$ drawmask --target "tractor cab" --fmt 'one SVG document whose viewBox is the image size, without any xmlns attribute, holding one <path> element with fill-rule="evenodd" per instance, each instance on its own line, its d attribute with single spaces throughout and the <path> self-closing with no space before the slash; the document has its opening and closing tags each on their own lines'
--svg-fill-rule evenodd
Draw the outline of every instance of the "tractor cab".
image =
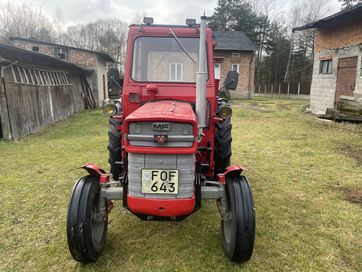
<svg viewBox="0 0 362 272">
<path fill-rule="evenodd" d="M 68 244 L 73 257 L 79 262 L 89 262 L 97 259 L 104 247 L 108 216 L 114 200 L 121 200 L 122 206 L 143 220 L 182 220 L 201 208 L 202 199 L 215 199 L 220 212 L 223 247 L 227 256 L 231 261 L 242 262 L 249 260 L 252 254 L 255 232 L 255 211 L 252 192 L 246 177 L 242 175 L 244 168 L 236 165 L 230 167 L 231 149 L 231 107 L 226 99 L 219 97 L 219 92 L 216 88 L 213 69 L 213 50 L 214 44 L 211 29 L 206 27 L 207 18 L 202 15 L 200 25 L 194 20 L 187 20 L 186 26 L 162 25 L 155 25 L 152 18 L 145 18 L 143 24 L 130 26 L 128 40 L 124 80 L 121 99 L 105 102 L 104 113 L 110 117 L 109 142 L 108 147 L 111 176 L 94 164 L 88 164 L 83 167 L 89 174 L 78 181 L 73 190 L 68 211 Z M 236 89 L 238 77 L 237 72 L 229 72 L 223 88 Z M 76 232 L 80 227 L 85 228 L 83 232 Z"/>
</svg>

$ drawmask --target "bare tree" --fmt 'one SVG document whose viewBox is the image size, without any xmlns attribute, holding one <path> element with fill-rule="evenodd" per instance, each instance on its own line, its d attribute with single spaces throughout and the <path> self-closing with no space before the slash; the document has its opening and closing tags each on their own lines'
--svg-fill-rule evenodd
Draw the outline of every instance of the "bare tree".
<svg viewBox="0 0 362 272">
<path fill-rule="evenodd" d="M 127 24 L 119 19 L 108 19 L 106 20 L 99 20 L 93 23 L 83 24 L 77 24 L 77 25 L 68 27 L 66 33 L 64 42 L 69 45 L 91 50 L 105 52 L 111 55 L 115 60 L 119 69 L 122 69 L 125 61 L 125 55 L 127 35 Z"/>
<path fill-rule="evenodd" d="M 144 12 L 142 13 L 136 12 L 136 13 L 131 23 L 134 24 L 142 24 L 143 20 L 144 16 L 145 18 L 145 14 Z"/>
<path fill-rule="evenodd" d="M 12 2 L 8 2 L 0 6 L 0 34 L 2 38 L 6 38 L 10 36 L 16 36 L 28 38 L 35 38 L 41 40 L 46 40 L 48 41 L 53 39 L 53 31 L 52 26 L 47 17 L 43 15 L 41 9 L 26 3 L 18 4 Z"/>
<path fill-rule="evenodd" d="M 57 6 L 54 13 L 53 22 L 52 21 L 54 28 L 55 32 L 57 41 L 58 43 L 62 44 L 63 42 L 65 31 L 64 32 L 65 21 L 62 9 L 61 8 Z"/>
<path fill-rule="evenodd" d="M 294 50 L 302 57 L 297 69 L 298 69 L 297 73 L 301 75 L 305 72 L 310 75 L 309 71 L 312 67 L 312 61 L 314 57 L 314 30 L 310 29 L 300 32 L 292 33 L 292 29 L 298 26 L 305 25 L 316 21 L 338 10 L 329 0 L 300 0 L 294 2 L 294 4 L 289 12 L 290 15 L 288 19 L 288 28 L 291 34 L 290 37 L 290 41 L 291 47 L 286 71 L 284 79 L 286 82 L 289 78 L 291 73 L 290 68 L 290 64 L 293 53 Z M 311 60 L 306 62 L 307 59 Z M 296 80 L 302 80 L 301 78 Z"/>
</svg>

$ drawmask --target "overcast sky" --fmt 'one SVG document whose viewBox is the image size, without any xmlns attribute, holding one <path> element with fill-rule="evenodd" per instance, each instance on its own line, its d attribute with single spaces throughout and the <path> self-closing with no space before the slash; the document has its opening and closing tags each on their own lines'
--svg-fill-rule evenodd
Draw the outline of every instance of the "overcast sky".
<svg viewBox="0 0 362 272">
<path fill-rule="evenodd" d="M 206 15 L 212 15 L 213 11 L 217 4 L 217 0 L 60 0 L 56 1 L 52 0 L 31 0 L 32 5 L 41 7 L 43 13 L 47 15 L 50 19 L 54 17 L 55 11 L 57 7 L 61 8 L 64 18 L 68 25 L 78 23 L 85 23 L 107 18 L 118 18 L 130 24 L 137 14 L 141 15 L 144 13 L 148 16 L 154 17 L 155 23 L 184 24 L 186 18 L 199 18 L 205 9 Z M 278 10 L 288 10 L 288 6 L 292 4 L 295 0 L 275 0 L 278 4 Z M 331 2 L 339 9 L 338 0 L 328 0 Z M 24 0 L 10 0 L 10 2 L 24 2 Z M 5 3 L 9 0 L 0 0 L 0 3 Z"/>
</svg>

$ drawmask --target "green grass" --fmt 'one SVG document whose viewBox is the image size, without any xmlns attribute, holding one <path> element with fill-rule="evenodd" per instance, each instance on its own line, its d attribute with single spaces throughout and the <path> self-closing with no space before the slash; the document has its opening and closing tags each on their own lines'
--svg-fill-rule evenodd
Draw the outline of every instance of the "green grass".
<svg viewBox="0 0 362 272">
<path fill-rule="evenodd" d="M 248 101 L 234 101 L 233 130 L 233 163 L 248 167 L 247 175 L 253 187 L 257 212 L 257 229 L 254 254 L 250 262 L 243 265 L 231 264 L 223 254 L 220 242 L 220 219 L 214 201 L 204 202 L 201 210 L 181 222 L 143 222 L 121 208 L 118 202 L 112 211 L 106 248 L 97 263 L 86 265 L 77 264 L 70 256 L 66 242 L 65 222 L 69 194 L 76 179 L 85 173 L 75 169 L 83 164 L 92 161 L 107 169 L 107 121 L 100 111 L 93 111 L 80 113 L 45 130 L 39 134 L 14 143 L 0 142 L 0 271 L 362 271 L 362 205 L 349 202 L 347 193 L 362 191 L 362 163 L 355 154 L 348 155 L 354 147 L 362 149 L 362 127 L 357 125 L 326 123 L 303 113 L 303 107 L 309 102 L 292 100 L 268 100 L 259 98 Z"/>
</svg>

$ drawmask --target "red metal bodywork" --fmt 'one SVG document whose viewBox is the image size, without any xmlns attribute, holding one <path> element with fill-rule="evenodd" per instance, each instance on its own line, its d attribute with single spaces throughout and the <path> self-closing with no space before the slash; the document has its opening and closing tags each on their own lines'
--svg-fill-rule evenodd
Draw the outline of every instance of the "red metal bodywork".
<svg viewBox="0 0 362 272">
<path fill-rule="evenodd" d="M 127 153 L 162 154 L 195 154 L 202 164 L 208 162 L 210 165 L 209 171 L 204 175 L 210 178 L 214 175 L 213 171 L 214 167 L 213 154 L 215 123 L 221 121 L 216 116 L 216 96 L 217 90 L 214 78 L 213 59 L 213 42 L 211 29 L 206 29 L 206 39 L 208 78 L 206 85 L 206 96 L 209 112 L 208 127 L 204 129 L 204 136 L 200 142 L 197 141 L 198 129 L 196 116 L 192 108 L 196 100 L 196 83 L 191 83 L 159 82 L 155 83 L 149 82 L 137 82 L 132 79 L 131 75 L 133 52 L 133 46 L 136 39 L 141 36 L 172 37 L 172 32 L 178 37 L 192 37 L 199 38 L 200 34 L 198 28 L 161 27 L 153 26 L 131 26 L 129 30 L 124 79 L 122 98 L 122 107 L 123 111 L 122 116 L 123 122 L 122 129 L 123 135 L 127 135 L 128 131 L 129 123 L 134 122 L 150 121 L 154 122 L 161 121 L 190 123 L 193 125 L 195 140 L 192 147 L 184 148 L 163 148 L 130 146 L 125 136 L 122 140 L 123 149 L 123 157 Z M 182 216 L 190 214 L 195 210 L 195 194 L 192 198 L 186 199 L 171 199 L 173 200 L 138 198 L 127 195 L 127 206 L 129 210 L 136 214 L 151 215 L 165 217 L 169 217 Z M 198 147 L 212 147 L 209 156 L 209 162 L 206 152 L 199 152 Z M 146 103 L 152 101 L 157 101 L 159 102 Z"/>
<path fill-rule="evenodd" d="M 194 111 L 189 103 L 173 101 L 174 100 L 164 100 L 160 101 L 147 103 L 126 117 L 124 124 L 124 134 L 128 134 L 129 123 L 153 121 L 168 121 L 172 120 L 172 122 L 189 123 L 193 125 L 193 134 L 196 135 L 198 130 L 196 117 Z M 124 143 L 125 151 L 131 153 L 161 154 L 196 154 L 198 145 L 197 140 L 196 136 L 192 147 L 184 148 L 171 148 L 163 147 L 161 148 L 130 146 L 127 139 L 124 139 Z"/>
<path fill-rule="evenodd" d="M 188 199 L 148 199 L 128 196 L 127 200 L 129 209 L 133 212 L 137 214 L 152 215 L 156 216 L 169 217 L 174 217 L 186 215 L 190 214 L 194 211 L 195 203 L 195 197 Z"/>
<path fill-rule="evenodd" d="M 100 183 L 107 183 L 109 180 L 109 175 L 106 174 L 105 170 L 101 169 L 98 165 L 91 163 L 89 163 L 79 167 L 84 169 L 91 175 L 96 176 L 100 178 Z"/>
<path fill-rule="evenodd" d="M 166 100 L 183 101 L 191 103 L 195 103 L 196 97 L 196 83 L 177 83 L 171 82 L 163 83 L 137 82 L 132 79 L 131 75 L 133 52 L 133 44 L 138 37 L 145 36 L 172 37 L 170 28 L 177 37 L 192 37 L 199 38 L 199 28 L 181 28 L 149 26 L 131 26 L 129 30 L 126 59 L 123 90 L 122 97 L 123 119 L 125 119 L 145 103 L 151 100 Z M 214 146 L 215 119 L 214 118 L 216 110 L 216 94 L 213 64 L 213 41 L 211 28 L 207 28 L 206 31 L 207 54 L 208 60 L 207 64 L 208 68 L 208 79 L 206 85 L 206 95 L 210 111 L 209 125 L 204 131 L 205 136 L 197 146 Z M 214 163 L 212 159 L 210 162 L 210 170 L 207 174 L 208 178 L 213 176 Z M 201 163 L 206 162 L 206 154 L 201 154 Z M 127 131 L 127 123 L 123 122 L 122 131 Z M 153 152 L 150 150 L 145 150 L 145 153 Z M 213 149 L 210 155 L 213 159 Z M 135 100 L 135 97 L 140 98 Z"/>
<path fill-rule="evenodd" d="M 225 184 L 226 180 L 226 176 L 230 174 L 234 173 L 238 175 L 239 175 L 244 171 L 246 171 L 246 168 L 236 165 L 231 165 L 233 166 L 229 166 L 226 171 L 217 175 L 219 183 Z"/>
</svg>

